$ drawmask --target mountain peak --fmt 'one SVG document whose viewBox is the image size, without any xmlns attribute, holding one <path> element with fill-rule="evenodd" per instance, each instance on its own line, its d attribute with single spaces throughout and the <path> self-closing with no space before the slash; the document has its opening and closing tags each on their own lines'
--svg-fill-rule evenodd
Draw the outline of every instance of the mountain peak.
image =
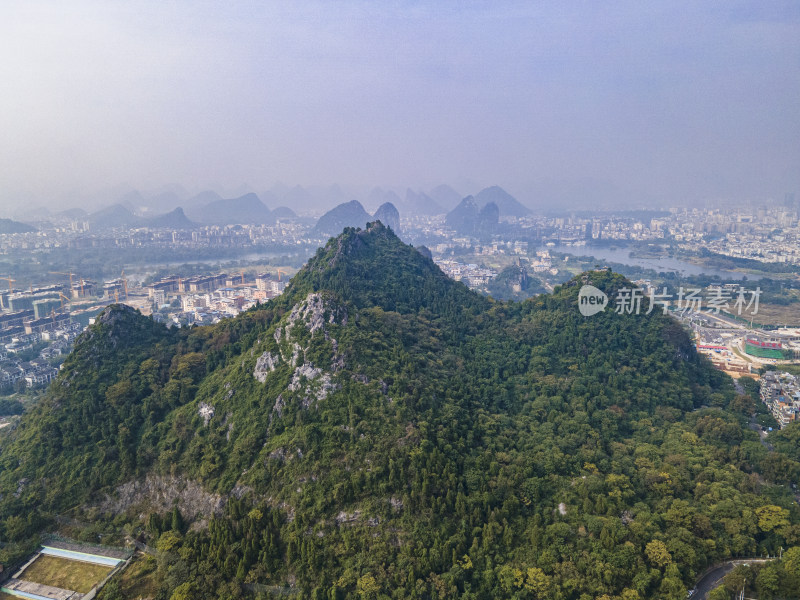
<svg viewBox="0 0 800 600">
<path fill-rule="evenodd" d="M 441 184 L 430 191 L 428 195 L 434 200 L 443 208 L 447 210 L 452 210 L 461 200 L 463 196 L 451 187 L 445 184 Z"/>
<path fill-rule="evenodd" d="M 308 293 L 326 290 L 332 291 L 342 299 L 360 306 L 377 306 L 383 309 L 405 313 L 418 311 L 425 308 L 434 312 L 443 311 L 460 303 L 466 307 L 488 305 L 488 301 L 462 284 L 447 277 L 432 260 L 424 256 L 412 246 L 403 243 L 392 230 L 379 221 L 372 221 L 364 229 L 348 227 L 338 236 L 329 240 L 293 279 L 289 288 L 294 299 L 298 295 L 305 297 Z"/>
<path fill-rule="evenodd" d="M 371 217 L 358 200 L 352 200 L 348 202 L 341 203 L 320 217 L 313 230 L 316 235 L 336 235 L 347 227 L 362 226 L 368 222 Z"/>
<path fill-rule="evenodd" d="M 502 188 L 498 186 L 491 186 L 480 191 L 476 196 L 476 200 L 480 205 L 484 205 L 490 202 L 494 202 L 500 210 L 500 215 L 509 215 L 519 217 L 527 215 L 531 213 L 530 209 L 522 204 L 515 198 Z"/>
<path fill-rule="evenodd" d="M 406 191 L 404 203 L 404 209 L 413 214 L 434 215 L 442 214 L 446 212 L 433 198 L 423 192 L 416 192 L 409 188 Z"/>
<path fill-rule="evenodd" d="M 157 227 L 177 229 L 184 229 L 192 227 L 195 224 L 187 218 L 182 208 L 178 207 L 170 212 L 152 218 L 147 221 L 146 224 L 151 227 Z"/>
<path fill-rule="evenodd" d="M 255 193 L 251 192 L 236 198 L 214 200 L 201 207 L 195 207 L 190 210 L 190 216 L 194 221 L 205 224 L 223 225 L 232 224 L 257 224 L 270 223 L 275 221 L 268 208 Z"/>
<path fill-rule="evenodd" d="M 68 361 L 74 357 L 85 359 L 87 355 L 92 355 L 103 361 L 115 361 L 114 353 L 123 353 L 126 349 L 138 351 L 151 351 L 156 342 L 175 337 L 177 330 L 168 328 L 126 304 L 116 303 L 108 306 L 96 316 L 94 322 L 77 338 L 75 348 Z"/>
<path fill-rule="evenodd" d="M 451 211 L 446 216 L 446 223 L 448 227 L 462 234 L 472 234 L 475 229 L 479 213 L 479 207 L 474 197 L 470 195 L 466 197 Z"/>
<path fill-rule="evenodd" d="M 373 218 L 382 222 L 383 224 L 397 233 L 400 229 L 400 217 L 399 212 L 393 203 L 389 202 L 384 202 L 377 210 L 374 214 Z"/>
<path fill-rule="evenodd" d="M 143 221 L 142 219 L 133 214 L 129 208 L 121 203 L 117 203 L 99 210 L 89 215 L 88 219 L 90 223 L 90 227 L 94 230 L 122 228 L 128 228 L 140 225 Z"/>
</svg>

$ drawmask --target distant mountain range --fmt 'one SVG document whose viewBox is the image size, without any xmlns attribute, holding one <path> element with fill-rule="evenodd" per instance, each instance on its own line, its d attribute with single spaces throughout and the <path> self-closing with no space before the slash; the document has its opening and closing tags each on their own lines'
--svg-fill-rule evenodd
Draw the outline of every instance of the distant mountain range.
<svg viewBox="0 0 800 600">
<path fill-rule="evenodd" d="M 479 212 L 479 206 L 473 196 L 467 196 L 451 211 L 446 215 L 446 225 L 457 232 L 462 233 L 471 233 L 474 231 Z"/>
<path fill-rule="evenodd" d="M 385 190 L 379 187 L 375 187 L 366 195 L 365 202 L 366 204 L 373 207 L 379 206 L 387 202 L 392 204 L 397 207 L 403 205 L 403 201 L 399 195 L 392 190 Z"/>
<path fill-rule="evenodd" d="M 366 211 L 361 203 L 355 199 L 348 202 L 340 204 L 329 211 L 320 217 L 312 231 L 313 234 L 320 235 L 337 235 L 346 227 L 363 227 L 371 218 L 370 214 Z"/>
<path fill-rule="evenodd" d="M 268 208 L 255 193 L 248 193 L 238 198 L 230 199 L 217 199 L 203 206 L 190 209 L 189 214 L 192 219 L 198 223 L 210 225 L 245 224 L 266 224 L 273 223 L 275 219 Z"/>
<path fill-rule="evenodd" d="M 219 200 L 224 199 L 218 193 L 212 190 L 206 190 L 190 198 L 183 203 L 185 208 L 189 209 L 193 207 L 197 207 L 204 206 Z"/>
<path fill-rule="evenodd" d="M 293 220 L 298 218 L 298 216 L 292 209 L 285 206 L 279 206 L 272 211 L 272 215 L 275 220 Z"/>
<path fill-rule="evenodd" d="M 189 220 L 184 213 L 183 208 L 179 207 L 170 212 L 145 221 L 145 225 L 150 227 L 157 228 L 187 229 L 195 226 L 196 224 Z"/>
<path fill-rule="evenodd" d="M 92 230 L 125 229 L 140 227 L 166 228 L 181 229 L 195 227 L 199 225 L 271 224 L 279 220 L 291 220 L 297 218 L 296 212 L 286 206 L 280 207 L 271 212 L 255 193 L 249 193 L 237 198 L 229 199 L 222 199 L 212 192 L 205 192 L 190 200 L 190 207 L 185 210 L 181 207 L 177 207 L 166 213 L 151 217 L 145 217 L 135 214 L 130 207 L 130 194 L 127 202 L 114 204 L 87 215 L 82 216 L 73 210 L 76 215 L 70 218 L 84 218 L 88 220 Z M 200 200 L 211 200 L 198 206 Z"/>
<path fill-rule="evenodd" d="M 4 218 L 0 218 L 0 234 L 26 233 L 38 231 L 37 229 L 24 223 Z"/>
<path fill-rule="evenodd" d="M 404 202 L 402 205 L 405 211 L 410 214 L 419 215 L 432 216 L 442 214 L 446 212 L 433 198 L 423 192 L 416 192 L 407 188 Z"/>
<path fill-rule="evenodd" d="M 363 198 L 364 205 L 357 201 L 358 206 L 344 200 L 347 192 L 338 186 L 305 188 L 301 186 L 288 187 L 279 184 L 258 194 L 251 192 L 232 198 L 224 198 L 214 190 L 207 190 L 191 196 L 178 186 L 170 186 L 150 194 L 130 189 L 120 192 L 115 203 L 87 215 L 80 208 L 58 213 L 64 217 L 88 220 L 93 230 L 139 227 L 154 223 L 169 227 L 190 227 L 196 225 L 273 224 L 277 219 L 290 220 L 298 219 L 298 212 L 307 216 L 320 208 L 333 206 L 321 222 L 331 235 L 342 230 L 335 222 L 366 224 L 362 219 L 369 215 L 365 205 L 373 209 L 390 205 L 408 215 L 431 216 L 446 214 L 456 209 L 463 199 L 457 191 L 445 184 L 439 185 L 427 192 L 408 188 L 402 197 L 393 190 L 377 187 L 365 193 L 350 195 L 350 198 Z M 532 211 L 499 186 L 484 188 L 473 197 L 479 210 L 490 203 L 496 204 L 501 216 L 525 216 Z M 382 213 L 381 221 L 386 220 L 392 229 L 399 230 L 399 221 L 392 224 L 392 214 Z"/>
<path fill-rule="evenodd" d="M 482 190 L 475 197 L 478 204 L 482 206 L 488 203 L 492 202 L 498 206 L 501 215 L 520 217 L 530 214 L 532 211 L 523 205 L 499 186 L 493 186 Z"/>
<path fill-rule="evenodd" d="M 130 209 L 122 204 L 114 204 L 89 215 L 88 219 L 91 230 L 96 231 L 101 230 L 127 228 L 139 227 L 143 223 L 144 219 L 135 215 Z"/>
<path fill-rule="evenodd" d="M 494 186 L 484 189 L 476 197 L 468 196 L 447 214 L 446 219 L 447 226 L 460 234 L 482 237 L 488 236 L 497 232 L 500 226 L 499 217 L 505 215 L 520 217 L 531 213 L 530 209 L 522 205 L 513 197 L 500 187 Z"/>
<path fill-rule="evenodd" d="M 57 216 L 77 220 L 86 219 L 88 215 L 86 211 L 80 208 L 71 208 L 57 213 Z"/>
<path fill-rule="evenodd" d="M 95 231 L 114 229 L 127 229 L 141 227 L 183 229 L 193 227 L 197 225 L 187 218 L 181 207 L 177 208 L 168 213 L 149 218 L 140 217 L 134 214 L 125 206 L 121 204 L 115 204 L 89 215 L 88 219 L 91 229 Z"/>
<path fill-rule="evenodd" d="M 312 231 L 312 235 L 323 236 L 339 235 L 345 227 L 364 227 L 369 221 L 379 220 L 386 226 L 399 233 L 400 223 L 400 217 L 397 208 L 390 202 L 383 203 L 372 216 L 367 212 L 359 201 L 352 200 L 337 206 L 320 217 Z"/>
<path fill-rule="evenodd" d="M 437 202 L 437 204 L 446 210 L 452 210 L 462 200 L 462 195 L 460 194 L 450 186 L 442 184 L 432 189 L 428 195 Z"/>
</svg>

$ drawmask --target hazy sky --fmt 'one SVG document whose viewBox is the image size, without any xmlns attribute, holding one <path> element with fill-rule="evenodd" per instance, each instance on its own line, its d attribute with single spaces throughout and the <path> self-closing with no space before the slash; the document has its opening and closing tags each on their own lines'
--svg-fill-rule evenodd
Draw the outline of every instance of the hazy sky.
<svg viewBox="0 0 800 600">
<path fill-rule="evenodd" d="M 665 199 L 776 197 L 800 190 L 800 2 L 675 1 L 427 2 L 324 1 L 250 2 L 155 1 L 10 0 L 0 10 L 0 203 L 47 200 L 71 189 L 96 189 L 121 183 L 144 188 L 176 182 L 196 191 L 212 185 L 269 187 L 274 183 L 379 185 L 424 188 L 445 182 L 463 186 L 500 184 L 530 203 L 526 194 L 558 185 L 617 190 Z"/>
</svg>

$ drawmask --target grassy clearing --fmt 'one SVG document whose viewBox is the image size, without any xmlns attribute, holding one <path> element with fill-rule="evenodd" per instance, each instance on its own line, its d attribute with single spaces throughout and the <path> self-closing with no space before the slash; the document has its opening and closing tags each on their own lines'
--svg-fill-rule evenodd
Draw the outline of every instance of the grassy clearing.
<svg viewBox="0 0 800 600">
<path fill-rule="evenodd" d="M 763 303 L 759 304 L 758 313 L 753 320 L 766 325 L 786 325 L 792 327 L 800 326 L 800 304 L 795 302 L 787 305 L 782 305 Z"/>
<path fill-rule="evenodd" d="M 111 571 L 111 567 L 86 563 L 57 557 L 42 555 L 27 568 L 19 578 L 24 580 L 83 593 L 87 593 Z"/>
<path fill-rule="evenodd" d="M 123 598 L 140 599 L 150 599 L 154 598 L 158 587 L 155 576 L 156 566 L 156 561 L 152 556 L 142 555 L 136 557 L 132 563 L 119 575 L 114 577 L 114 581 L 118 579 Z M 103 596 L 101 591 L 100 599 L 102 600 Z"/>
</svg>

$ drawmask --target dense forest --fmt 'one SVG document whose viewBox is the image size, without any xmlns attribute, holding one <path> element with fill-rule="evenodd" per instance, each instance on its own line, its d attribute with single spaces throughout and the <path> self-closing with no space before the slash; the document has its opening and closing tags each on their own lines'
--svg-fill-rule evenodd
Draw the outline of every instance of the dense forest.
<svg viewBox="0 0 800 600">
<path fill-rule="evenodd" d="M 170 331 L 124 306 L 111 306 L 81 338 L 40 406 L 25 416 L 0 453 L 0 534 L 5 562 L 25 552 L 31 539 L 65 519 L 93 525 L 92 534 L 122 530 L 159 550 L 151 571 L 158 599 L 271 597 L 275 592 L 305 598 L 549 598 L 561 600 L 682 599 L 706 566 L 729 557 L 761 555 L 800 545 L 800 514 L 791 490 L 800 470 L 796 431 L 786 430 L 770 451 L 747 425 L 757 410 L 752 395 L 737 394 L 731 381 L 698 356 L 685 330 L 662 312 L 618 316 L 611 309 L 586 319 L 577 310 L 578 289 L 586 281 L 612 295 L 630 282 L 608 271 L 587 272 L 544 295 L 518 303 L 486 298 L 447 278 L 432 262 L 377 222 L 362 230 L 349 228 L 318 251 L 279 298 L 219 325 Z M 127 597 L 120 582 L 104 591 L 107 600 Z"/>
</svg>

